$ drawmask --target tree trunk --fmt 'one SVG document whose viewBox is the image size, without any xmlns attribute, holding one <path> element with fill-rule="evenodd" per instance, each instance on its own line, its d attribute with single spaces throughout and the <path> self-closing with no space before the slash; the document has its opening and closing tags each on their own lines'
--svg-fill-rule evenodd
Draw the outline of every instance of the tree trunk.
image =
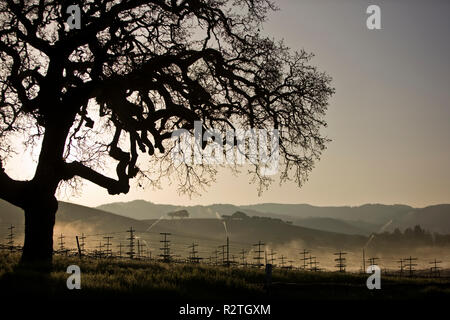
<svg viewBox="0 0 450 320">
<path fill-rule="evenodd" d="M 55 223 L 55 217 L 58 207 L 58 203 L 56 197 L 54 196 L 61 178 L 61 165 L 63 162 L 62 158 L 66 139 L 72 122 L 65 120 L 62 115 L 59 122 L 52 118 L 52 121 L 47 120 L 45 131 L 35 175 L 30 182 L 31 184 L 28 194 L 24 195 L 25 203 L 23 207 L 25 212 L 25 238 L 21 262 L 24 264 L 31 264 L 37 267 L 41 264 L 51 266 L 53 251 L 53 230 Z M 57 117 L 53 113 L 52 117 Z"/>
<path fill-rule="evenodd" d="M 35 197 L 25 209 L 25 238 L 21 262 L 24 264 L 37 264 L 35 263 L 51 266 L 53 250 L 53 230 L 55 222 L 55 217 L 58 206 L 58 202 L 52 194 L 51 196 Z"/>
</svg>

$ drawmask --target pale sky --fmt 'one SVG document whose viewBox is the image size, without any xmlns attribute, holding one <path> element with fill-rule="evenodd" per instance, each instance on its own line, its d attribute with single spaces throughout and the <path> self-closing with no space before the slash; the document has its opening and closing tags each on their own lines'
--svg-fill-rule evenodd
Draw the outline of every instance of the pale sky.
<svg viewBox="0 0 450 320">
<path fill-rule="evenodd" d="M 90 206 L 116 201 L 130 201 L 136 199 L 145 199 L 153 202 L 189 205 L 219 203 L 245 204 L 267 202 L 292 203 L 307 203 L 315 205 L 358 205 L 366 203 L 400 203 L 420 207 L 440 203 L 450 203 L 450 40 L 450 1 L 442 0 L 425 1 L 399 0 L 381 1 L 337 0 L 276 0 L 281 10 L 272 14 L 264 29 L 267 34 L 283 40 L 293 49 L 304 49 L 317 55 L 311 62 L 332 76 L 336 94 L 331 100 L 326 119 L 329 125 L 326 134 L 332 141 L 301 190 L 293 184 L 274 185 L 259 198 L 255 186 L 249 184 L 247 176 L 232 177 L 228 170 L 217 175 L 217 182 L 203 194 L 192 198 L 178 195 L 176 185 L 164 185 L 163 190 L 138 190 L 133 188 L 128 195 L 108 196 L 106 191 L 89 183 L 84 186 L 80 196 L 60 199 Z M 382 30 L 367 30 L 366 25 L 366 9 L 370 3 L 380 5 Z"/>
</svg>

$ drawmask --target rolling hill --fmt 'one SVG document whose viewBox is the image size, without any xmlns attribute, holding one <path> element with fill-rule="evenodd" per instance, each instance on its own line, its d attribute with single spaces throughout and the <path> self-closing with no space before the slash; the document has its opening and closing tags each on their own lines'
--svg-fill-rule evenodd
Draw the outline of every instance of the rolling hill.
<svg viewBox="0 0 450 320">
<path fill-rule="evenodd" d="M 316 218 L 309 218 L 295 219 L 295 224 L 303 227 L 326 231 L 339 233 L 351 235 L 370 235 L 379 226 L 370 224 L 365 224 L 361 222 L 353 221 L 349 221 L 331 218 L 321 217 Z"/>
<path fill-rule="evenodd" d="M 121 215 L 127 217 L 139 220 L 150 219 L 157 219 L 166 214 L 170 212 L 176 211 L 184 209 L 184 207 L 171 205 L 160 204 L 156 204 L 143 200 L 136 200 L 128 202 L 116 202 L 108 204 L 101 205 L 97 207 L 97 209 Z"/>
<path fill-rule="evenodd" d="M 136 219 L 158 219 L 162 217 L 166 217 L 167 213 L 179 210 L 187 210 L 192 218 L 204 219 L 217 217 L 217 215 L 230 215 L 237 211 L 243 212 L 250 216 L 271 217 L 293 222 L 294 225 L 326 231 L 347 234 L 368 235 L 372 233 L 392 230 L 397 227 L 404 229 L 418 224 L 431 232 L 450 233 L 450 205 L 441 205 L 418 208 L 402 205 L 365 204 L 361 206 L 321 207 L 304 204 L 283 204 L 269 203 L 249 205 L 216 204 L 205 206 L 177 206 L 162 204 L 157 204 L 142 200 L 137 200 L 129 202 L 109 203 L 96 208 Z"/>
<path fill-rule="evenodd" d="M 96 241 L 101 241 L 104 234 L 109 233 L 121 233 L 116 238 L 126 240 L 126 231 L 131 225 L 142 238 L 146 235 L 159 238 L 159 232 L 169 232 L 179 237 L 183 237 L 186 244 L 197 239 L 205 239 L 223 242 L 227 234 L 232 238 L 233 242 L 238 242 L 250 244 L 260 239 L 273 244 L 286 244 L 294 242 L 301 243 L 309 247 L 318 247 L 345 248 L 360 247 L 368 238 L 363 236 L 355 236 L 323 231 L 292 225 L 281 220 L 261 217 L 252 217 L 242 220 L 221 220 L 217 218 L 187 219 L 137 220 L 96 209 L 60 201 L 59 209 L 56 217 L 55 238 L 61 233 L 73 240 L 74 236 L 83 233 L 95 236 Z M 23 233 L 24 216 L 21 210 L 3 201 L 0 201 L 0 216 L 2 235 L 6 236 L 8 224 L 15 224 L 17 234 Z"/>
<path fill-rule="evenodd" d="M 55 233 L 60 232 L 67 234 L 96 233 L 109 232 L 115 232 L 131 226 L 136 230 L 145 231 L 148 227 L 145 222 L 117 215 L 97 209 L 64 202 L 59 202 L 59 208 L 56 217 L 56 224 Z M 13 224 L 16 229 L 18 235 L 22 234 L 24 229 L 24 215 L 22 210 L 0 199 L 0 237 L 6 235 L 7 227 Z"/>
<path fill-rule="evenodd" d="M 370 204 L 357 207 L 318 207 L 305 204 L 277 204 L 271 203 L 239 206 L 228 204 L 216 204 L 205 206 L 177 206 L 162 204 L 157 204 L 142 200 L 137 200 L 129 202 L 121 202 L 106 204 L 96 208 L 136 219 L 157 219 L 165 215 L 170 212 L 180 210 L 187 210 L 192 218 L 212 218 L 216 217 L 217 213 L 221 215 L 229 215 L 237 211 L 241 211 L 250 216 L 255 216 L 279 218 L 286 221 L 291 221 L 296 225 L 316 228 L 326 231 L 339 232 L 349 234 L 369 234 L 377 231 L 385 224 L 391 220 L 402 216 L 415 209 L 408 206 L 398 205 L 389 206 L 387 205 Z M 325 220 L 313 220 L 319 218 L 329 218 Z"/>
<path fill-rule="evenodd" d="M 294 242 L 301 242 L 301 245 L 309 248 L 316 247 L 342 248 L 349 249 L 363 246 L 367 240 L 367 237 L 354 235 L 348 235 L 312 229 L 288 224 L 284 222 L 271 219 L 259 218 L 250 218 L 242 220 L 227 220 L 224 227 L 222 220 L 212 219 L 204 219 L 162 220 L 152 228 L 152 232 L 169 232 L 173 234 L 189 236 L 193 238 L 201 237 L 220 241 L 224 241 L 228 234 L 234 242 L 249 243 L 253 243 L 261 239 L 268 244 L 286 244 Z M 151 225 L 156 220 L 145 220 Z"/>
<path fill-rule="evenodd" d="M 408 206 L 400 205 L 364 204 L 366 205 L 352 207 L 348 206 L 334 207 L 322 207 L 305 204 L 285 204 L 267 203 L 265 204 L 259 204 L 242 206 L 242 209 L 250 209 L 261 212 L 266 213 L 291 216 L 297 218 L 323 217 L 343 220 L 360 221 L 377 225 L 382 225 L 392 219 L 406 214 L 414 208 Z"/>
<path fill-rule="evenodd" d="M 424 229 L 443 234 L 450 234 L 450 204 L 443 204 L 441 205 L 431 206 L 419 209 L 412 210 L 407 214 L 397 218 L 391 223 L 387 229 L 391 231 L 398 227 L 402 231 L 407 228 L 412 228 L 416 225 L 421 225 Z"/>
<path fill-rule="evenodd" d="M 223 242 L 227 231 L 234 242 L 253 243 L 260 240 L 276 244 L 283 244 L 298 242 L 307 247 L 321 247 L 342 248 L 361 247 L 367 240 L 367 236 L 374 231 L 384 230 L 372 221 L 386 221 L 374 218 L 376 207 L 382 208 L 380 215 L 383 219 L 391 219 L 385 230 L 392 230 L 397 227 L 402 229 L 419 224 L 426 229 L 443 233 L 450 233 L 450 205 L 433 206 L 420 209 L 411 208 L 405 213 L 406 208 L 398 206 L 388 209 L 389 206 L 370 205 L 354 208 L 352 212 L 343 214 L 343 219 L 336 218 L 340 213 L 345 212 L 344 207 L 328 208 L 312 207 L 296 216 L 292 216 L 294 206 L 301 210 L 305 205 L 288 205 L 288 209 L 281 214 L 272 214 L 269 210 L 275 209 L 274 204 L 247 206 L 239 206 L 218 204 L 209 206 L 195 206 L 187 207 L 155 204 L 140 200 L 129 203 L 115 203 L 99 207 L 104 209 L 86 207 L 61 201 L 56 218 L 55 236 L 62 233 L 73 241 L 74 235 L 83 233 L 93 236 L 98 242 L 102 241 L 101 233 L 117 233 L 115 241 L 126 241 L 126 231 L 131 227 L 139 233 L 148 236 L 152 235 L 152 241 L 159 242 L 159 232 L 168 232 L 184 238 L 180 244 L 197 239 L 206 239 Z M 18 234 L 23 233 L 24 216 L 21 210 L 3 201 L 0 201 L 0 235 L 3 239 L 7 233 L 7 227 L 14 223 Z M 191 217 L 187 219 L 168 219 L 167 212 L 186 209 Z M 249 218 L 222 220 L 221 216 L 232 214 L 237 211 L 243 211 Z M 153 219 L 135 219 L 131 217 L 149 216 Z M 314 217 L 306 216 L 313 211 L 320 216 Z M 363 220 L 365 215 L 370 215 L 370 219 Z M 104 211 L 112 208 L 116 213 Z M 361 220 L 345 220 L 351 217 Z M 265 210 L 263 213 L 254 209 Z"/>
</svg>

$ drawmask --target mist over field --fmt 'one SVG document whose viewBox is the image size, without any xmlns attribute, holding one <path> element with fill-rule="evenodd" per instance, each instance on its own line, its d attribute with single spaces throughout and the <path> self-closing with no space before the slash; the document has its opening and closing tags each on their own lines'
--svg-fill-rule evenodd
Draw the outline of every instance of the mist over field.
<svg viewBox="0 0 450 320">
<path fill-rule="evenodd" d="M 352 272 L 361 272 L 363 268 L 363 250 L 368 267 L 370 258 L 379 258 L 375 261 L 387 272 L 400 270 L 399 260 L 411 257 L 418 258 L 416 269 L 428 270 L 435 259 L 443 262 L 438 265 L 444 269 L 450 269 L 450 236 L 436 232 L 449 228 L 442 217 L 450 215 L 449 206 L 445 206 L 416 209 L 406 206 L 367 205 L 359 207 L 335 207 L 325 208 L 302 205 L 278 205 L 274 204 L 245 206 L 219 205 L 187 207 L 155 204 L 144 201 L 135 201 L 128 203 L 113 203 L 92 208 L 62 202 L 57 217 L 54 238 L 54 250 L 59 251 L 62 234 L 65 248 L 76 254 L 76 236 L 86 236 L 84 250 L 93 253 L 105 248 L 105 236 L 110 236 L 110 248 L 115 255 L 119 255 L 119 244 L 122 256 L 126 256 L 129 239 L 128 228 L 133 227 L 136 233 L 136 241 L 141 241 L 143 257 L 157 259 L 161 253 L 161 233 L 170 232 L 171 252 L 179 260 L 188 259 L 190 254 L 189 245 L 197 243 L 197 255 L 206 263 L 221 262 L 223 257 L 219 247 L 224 245 L 229 237 L 229 259 L 238 265 L 244 263 L 253 264 L 257 255 L 255 245 L 259 240 L 264 243 L 262 256 L 264 261 L 285 268 L 304 268 L 303 258 L 307 258 L 306 269 L 312 268 L 310 257 L 316 260 L 316 268 L 329 271 L 336 271 L 336 252 L 345 252 L 346 270 Z M 7 226 L 16 224 L 16 244 L 23 242 L 23 218 L 17 209 L 3 202 L 0 217 L 0 234 L 4 239 L 8 234 Z M 415 228 L 418 219 L 431 229 Z M 435 213 L 423 220 L 423 211 Z M 184 218 L 176 217 L 177 212 L 183 212 Z M 413 225 L 405 224 L 405 217 L 410 221 Z M 302 255 L 303 249 L 310 253 Z"/>
</svg>

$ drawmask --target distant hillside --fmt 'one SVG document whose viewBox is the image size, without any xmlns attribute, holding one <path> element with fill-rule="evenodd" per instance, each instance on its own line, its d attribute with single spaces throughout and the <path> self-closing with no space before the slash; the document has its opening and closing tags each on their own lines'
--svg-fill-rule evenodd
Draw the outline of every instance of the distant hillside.
<svg viewBox="0 0 450 320">
<path fill-rule="evenodd" d="M 102 210 L 121 215 L 127 217 L 139 220 L 150 219 L 157 219 L 166 214 L 172 212 L 184 209 L 184 207 L 179 206 L 154 204 L 154 203 L 142 200 L 135 200 L 128 202 L 116 202 L 108 204 L 101 205 L 95 208 Z"/>
<path fill-rule="evenodd" d="M 267 203 L 265 204 L 261 204 L 241 206 L 242 209 L 249 209 L 267 213 L 291 216 L 297 218 L 323 217 L 343 220 L 362 221 L 369 223 L 382 225 L 390 220 L 405 215 L 414 208 L 404 205 L 364 204 L 366 205 L 352 207 L 348 206 L 336 207 L 321 207 L 304 204 L 283 204 Z"/>
<path fill-rule="evenodd" d="M 439 205 L 431 206 L 420 209 L 411 210 L 408 214 L 404 215 L 393 220 L 392 224 L 390 224 L 388 230 L 393 231 L 396 227 L 403 231 L 404 229 L 418 225 L 425 229 L 443 234 L 450 234 L 450 204 L 443 204 Z"/>
<path fill-rule="evenodd" d="M 304 205 L 280 205 L 280 209 L 286 209 L 275 214 L 268 211 L 276 208 L 275 204 L 244 206 L 218 204 L 209 206 L 193 206 L 187 207 L 155 204 L 140 200 L 129 203 L 115 203 L 102 206 L 105 210 L 61 202 L 56 218 L 55 235 L 62 233 L 73 241 L 74 235 L 82 232 L 86 234 L 112 233 L 119 232 L 121 241 L 126 239 L 126 231 L 131 225 L 137 232 L 144 232 L 158 220 L 164 218 L 152 227 L 152 233 L 159 238 L 159 232 L 169 232 L 190 237 L 191 241 L 196 238 L 205 238 L 223 241 L 225 237 L 224 224 L 221 216 L 229 216 L 240 210 L 240 216 L 248 215 L 248 219 L 235 219 L 229 218 L 226 222 L 226 226 L 234 241 L 239 241 L 251 243 L 260 239 L 268 242 L 281 243 L 296 241 L 309 245 L 341 248 L 352 245 L 357 246 L 367 240 L 367 235 L 384 230 L 392 230 L 396 227 L 404 229 L 418 224 L 428 230 L 443 233 L 450 233 L 450 205 L 441 205 L 418 209 L 402 206 L 367 205 L 359 207 L 332 207 L 326 208 Z M 0 200 L 0 237 L 5 238 L 9 224 L 14 224 L 18 234 L 23 233 L 24 218 L 22 210 Z M 190 218 L 178 219 L 171 219 L 167 213 L 187 209 Z M 151 219 L 136 220 L 131 217 L 151 217 Z M 298 209 L 298 216 L 293 215 L 294 206 Z M 320 216 L 315 217 L 307 216 L 314 213 Z M 115 213 L 104 211 L 107 209 L 114 210 Z M 378 207 L 380 218 L 376 218 Z M 338 218 L 341 213 L 343 218 Z"/>
<path fill-rule="evenodd" d="M 226 220 L 226 229 L 233 242 L 252 243 L 262 240 L 267 243 L 280 244 L 287 244 L 292 242 L 296 242 L 309 248 L 316 247 L 340 248 L 344 249 L 359 248 L 365 244 L 367 237 L 355 235 L 347 235 L 311 229 L 292 225 L 271 219 L 257 218 L 239 220 Z M 161 220 L 153 227 L 151 231 L 156 233 L 163 232 L 167 232 L 178 235 L 188 236 L 194 238 L 206 238 L 224 241 L 227 234 L 222 221 L 217 219 L 193 219 L 171 220 Z M 156 220 L 146 220 L 151 226 Z"/>
<path fill-rule="evenodd" d="M 261 216 L 279 218 L 286 221 L 292 221 L 295 225 L 304 226 L 313 226 L 321 230 L 351 234 L 369 234 L 377 231 L 385 224 L 391 220 L 402 216 L 415 209 L 408 206 L 400 205 L 386 205 L 370 204 L 357 207 L 317 207 L 305 204 L 275 204 L 273 203 L 239 206 L 227 204 L 216 204 L 205 206 L 177 206 L 161 204 L 156 204 L 142 200 L 137 200 L 129 202 L 121 202 L 106 204 L 96 208 L 136 219 L 157 219 L 165 215 L 170 212 L 181 210 L 187 210 L 192 218 L 215 218 L 217 214 L 224 215 L 230 215 L 237 211 L 241 211 L 251 216 Z M 311 218 L 330 218 L 322 221 L 324 225 L 317 220 L 311 220 Z"/>
<path fill-rule="evenodd" d="M 101 241 L 103 233 L 119 233 L 122 240 L 126 237 L 125 232 L 131 225 L 141 235 L 152 226 L 151 233 L 157 237 L 159 232 L 169 232 L 184 239 L 186 243 L 197 239 L 205 239 L 214 240 L 222 243 L 228 234 L 234 243 L 245 243 L 251 246 L 255 241 L 262 240 L 270 244 L 289 244 L 294 242 L 309 247 L 324 247 L 348 249 L 361 246 L 367 241 L 367 237 L 359 236 L 354 236 L 316 230 L 288 224 L 279 219 L 259 217 L 251 217 L 240 220 L 229 220 L 225 222 L 215 216 L 208 219 L 164 219 L 155 224 L 156 220 L 136 220 L 100 210 L 60 201 L 56 218 L 55 237 L 62 232 L 66 237 L 66 243 L 73 247 L 75 235 L 85 234 L 99 236 L 90 239 L 91 248 L 96 244 L 91 240 Z M 0 200 L 0 218 L 2 230 L 0 234 L 5 235 L 9 224 L 14 224 L 18 235 L 23 234 L 24 216 L 22 210 Z"/>
<path fill-rule="evenodd" d="M 65 202 L 59 202 L 59 209 L 56 218 L 56 223 L 62 225 L 66 225 L 78 230 L 82 230 L 87 227 L 97 232 L 112 232 L 121 231 L 132 227 L 138 231 L 145 231 L 148 227 L 145 222 L 125 217 L 101 210 Z"/>
<path fill-rule="evenodd" d="M 3 200 L 0 200 L 0 226 L 3 230 L 8 226 L 11 224 L 16 225 L 23 225 L 24 223 L 24 216 L 23 211 L 19 208 L 14 206 Z M 5 232 L 0 232 L 1 235 Z"/>
<path fill-rule="evenodd" d="M 129 218 L 92 208 L 64 202 L 59 202 L 59 208 L 56 217 L 56 232 L 62 232 L 66 234 L 93 233 L 122 231 L 132 226 L 136 230 L 144 231 L 148 228 L 147 224 L 141 221 Z M 22 210 L 0 199 L 0 235 L 5 235 L 7 231 L 7 227 L 12 223 L 16 228 L 17 235 L 20 235 L 24 230 L 24 215 Z"/>
<path fill-rule="evenodd" d="M 361 224 L 358 225 L 356 222 L 349 222 L 342 220 L 331 218 L 324 218 L 321 217 L 317 218 L 305 218 L 296 220 L 297 225 L 309 228 L 326 231 L 341 233 L 345 234 L 364 235 L 370 235 L 373 231 L 374 228 L 369 229 L 368 227 L 365 227 Z"/>
</svg>

